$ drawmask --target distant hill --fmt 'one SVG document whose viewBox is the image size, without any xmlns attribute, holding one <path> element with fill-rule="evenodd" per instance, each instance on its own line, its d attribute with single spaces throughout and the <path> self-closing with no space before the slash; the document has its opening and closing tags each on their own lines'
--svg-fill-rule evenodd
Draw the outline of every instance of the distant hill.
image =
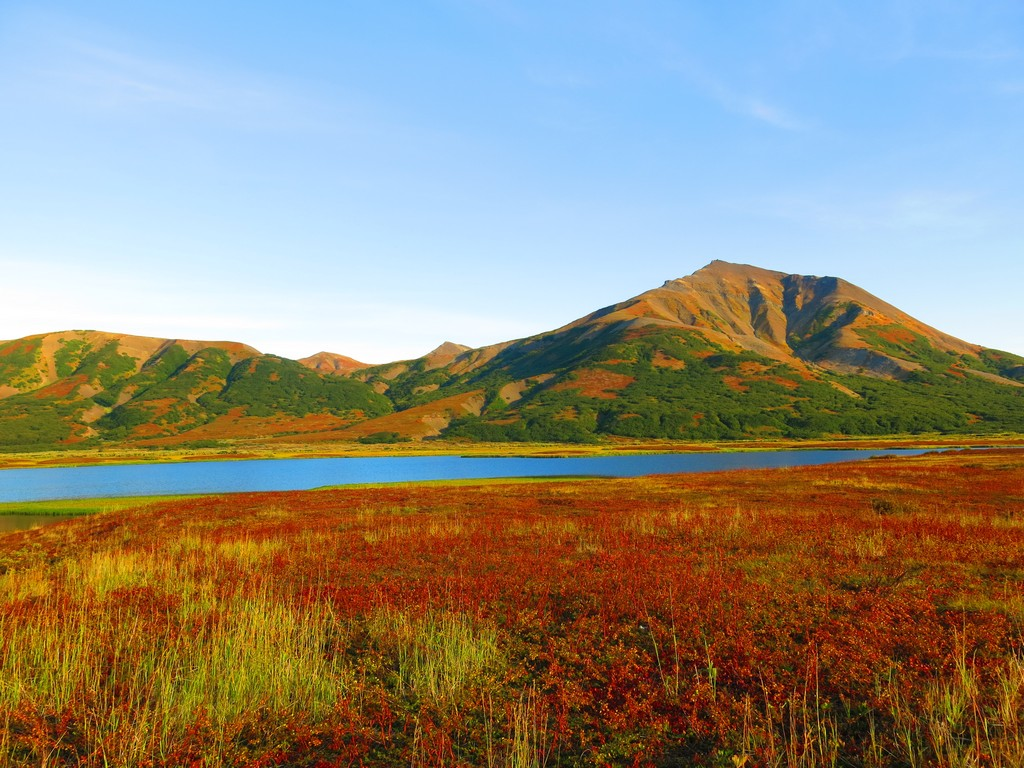
<svg viewBox="0 0 1024 768">
<path fill-rule="evenodd" d="M 351 358 L 343 355 L 323 351 L 311 356 L 296 360 L 303 365 L 321 373 L 342 374 L 347 374 L 370 366 L 366 363 L 362 363 Z"/>
<path fill-rule="evenodd" d="M 326 351 L 297 362 L 266 355 L 239 343 L 167 340 L 82 331 L 45 334 L 0 344 L 0 446 L 10 449 L 124 441 L 155 445 L 237 438 L 288 441 L 351 439 L 372 442 L 440 437 L 477 440 L 595 441 L 605 436 L 694 439 L 1024 431 L 1024 358 L 964 342 L 929 326 L 840 278 L 792 275 L 718 261 L 696 272 L 537 336 L 475 349 L 447 342 L 421 358 L 372 367 Z"/>
<path fill-rule="evenodd" d="M 342 426 L 391 411 L 390 401 L 362 382 L 320 373 L 294 361 L 261 354 L 245 344 L 149 338 L 89 331 L 69 331 L 33 336 L 0 344 L 0 445 L 10 449 L 114 441 L 182 442 L 183 434 L 190 439 L 263 436 Z"/>
</svg>

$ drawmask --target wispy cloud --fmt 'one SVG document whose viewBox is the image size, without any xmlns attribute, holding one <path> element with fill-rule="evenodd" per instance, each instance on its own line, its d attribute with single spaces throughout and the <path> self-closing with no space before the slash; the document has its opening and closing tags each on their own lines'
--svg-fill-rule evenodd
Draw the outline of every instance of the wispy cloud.
<svg viewBox="0 0 1024 768">
<path fill-rule="evenodd" d="M 20 22 L 17 51 L 7 52 L 8 76 L 7 89 L 26 98 L 88 110 L 118 114 L 146 114 L 154 112 L 198 115 L 265 127 L 318 127 L 328 123 L 314 99 L 304 97 L 301 89 L 267 73 L 233 69 L 220 63 L 172 51 L 152 53 L 146 40 L 130 39 L 111 30 L 99 28 L 70 17 L 28 13 Z"/>
<path fill-rule="evenodd" d="M 66 98 L 98 108 L 117 109 L 137 109 L 160 107 L 247 120 L 275 120 L 287 112 L 294 113 L 293 97 L 252 77 L 225 73 L 100 45 L 85 41 L 69 40 L 57 65 L 40 73 Z"/>
<path fill-rule="evenodd" d="M 892 0 L 887 9 L 872 31 L 875 41 L 886 41 L 890 46 L 884 58 L 895 60 L 919 59 L 985 63 L 1015 60 L 1021 58 L 1023 52 L 1012 37 L 1007 37 L 1005 31 L 1014 28 L 1012 19 L 1003 18 L 997 3 L 987 7 L 968 0 L 953 0 L 941 3 L 922 2 L 918 0 Z"/>
<path fill-rule="evenodd" d="M 152 280 L 123 271 L 98 271 L 56 259 L 0 257 L 0 274 L 7 275 L 0 307 L 0 339 L 13 339 L 39 333 L 75 329 L 88 329 L 159 337 L 233 340 L 247 343 L 263 351 L 297 358 L 323 350 L 347 354 L 370 363 L 418 357 L 447 340 L 477 347 L 527 335 L 543 329 L 525 328 L 522 317 L 503 317 L 500 313 L 439 309 L 428 295 L 417 298 L 376 297 L 361 289 L 311 289 L 301 293 L 274 291 L 255 285 L 234 289 L 246 297 L 244 304 L 232 303 L 231 312 L 224 312 L 224 294 L 215 286 L 199 289 L 186 277 L 165 276 L 158 293 L 154 293 Z"/>
<path fill-rule="evenodd" d="M 1020 49 L 999 44 L 986 45 L 970 48 L 945 48 L 922 45 L 912 41 L 906 41 L 889 57 L 896 60 L 922 59 L 926 60 L 972 62 L 1006 62 L 1018 60 L 1023 56 Z"/>
<path fill-rule="evenodd" d="M 1 259 L 0 271 L 8 275 L 4 300 L 0 305 L 0 336 L 18 337 L 35 333 L 76 328 L 85 328 L 128 333 L 183 336 L 210 331 L 223 336 L 254 331 L 265 331 L 282 327 L 284 322 L 278 316 L 263 312 L 256 306 L 251 312 L 221 312 L 222 300 L 212 292 L 205 295 L 194 290 L 185 283 L 168 286 L 159 297 L 154 296 L 151 281 L 128 274 L 96 271 L 46 259 Z"/>
<path fill-rule="evenodd" d="M 718 81 L 704 79 L 703 82 L 695 81 L 702 90 L 722 107 L 731 112 L 769 125 L 775 128 L 791 131 L 803 131 L 809 129 L 809 124 L 783 107 L 769 102 L 761 97 L 740 92 Z"/>
<path fill-rule="evenodd" d="M 743 209 L 751 213 L 782 219 L 809 226 L 846 230 L 944 230 L 978 228 L 988 224 L 988 217 L 978 209 L 978 196 L 969 193 L 919 189 L 906 191 L 886 198 L 871 201 L 830 199 L 826 197 L 792 196 L 780 196 L 742 204 Z"/>
<path fill-rule="evenodd" d="M 524 12 L 521 6 L 517 4 L 512 0 L 448 0 L 454 5 L 483 11 L 501 23 L 521 24 L 524 19 Z"/>
<path fill-rule="evenodd" d="M 807 124 L 782 108 L 765 102 L 757 98 L 745 97 L 738 100 L 739 111 L 753 118 L 764 122 L 778 128 L 793 131 L 802 131 L 807 129 Z"/>
<path fill-rule="evenodd" d="M 105 106 L 120 106 L 140 104 L 162 104 L 189 109 L 227 111 L 266 106 L 271 99 L 254 87 L 225 82 L 222 77 L 176 64 L 82 41 L 68 41 L 64 62 L 45 73 L 54 80 L 75 85 L 80 96 Z"/>
<path fill-rule="evenodd" d="M 781 105 L 772 102 L 757 93 L 746 92 L 728 84 L 721 78 L 710 73 L 694 62 L 681 59 L 677 57 L 666 65 L 672 71 L 682 76 L 687 82 L 727 111 L 787 131 L 805 131 L 811 127 L 809 122 L 799 117 Z"/>
<path fill-rule="evenodd" d="M 904 229 L 921 228 L 957 228 L 974 227 L 984 223 L 985 217 L 978 212 L 976 207 L 977 197 L 970 193 L 929 190 L 914 190 L 895 196 L 886 203 L 881 212 L 881 221 L 891 227 Z"/>
</svg>

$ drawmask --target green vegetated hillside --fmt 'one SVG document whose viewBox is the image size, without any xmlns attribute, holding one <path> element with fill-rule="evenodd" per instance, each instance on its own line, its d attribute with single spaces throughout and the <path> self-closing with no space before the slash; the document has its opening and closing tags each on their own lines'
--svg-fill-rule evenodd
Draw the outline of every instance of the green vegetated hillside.
<svg viewBox="0 0 1024 768">
<path fill-rule="evenodd" d="M 263 354 L 238 343 L 164 340 L 88 332 L 49 334 L 0 344 L 0 447 L 15 449 L 98 443 L 296 436 L 376 442 L 437 437 L 495 441 L 596 441 L 604 437 L 714 439 L 941 433 L 1024 432 L 1024 357 L 971 345 L 927 326 L 859 288 L 839 279 L 791 275 L 716 261 L 698 272 L 539 336 L 477 349 L 447 343 L 422 358 L 373 367 L 326 352 L 297 362 Z"/>
<path fill-rule="evenodd" d="M 581 366 L 566 368 L 548 380 L 526 377 L 526 391 L 512 404 L 500 395 L 512 376 L 497 366 L 476 376 L 453 377 L 432 395 L 439 396 L 458 388 L 482 387 L 488 396 L 482 413 L 453 421 L 444 434 L 488 440 L 591 440 L 602 434 L 654 438 L 719 439 L 781 436 L 800 437 L 936 432 L 1021 431 L 1024 427 L 1021 391 L 993 381 L 949 372 L 949 361 L 941 368 L 936 364 L 901 381 L 854 374 L 828 374 L 812 377 L 802 370 L 752 352 L 727 350 L 693 333 L 662 331 L 622 338 L 597 352 Z M 970 360 L 971 367 L 998 375 L 994 367 Z"/>
<path fill-rule="evenodd" d="M 86 331 L 73 331 L 31 337 L 0 345 L 0 446 L 13 449 L 128 441 L 182 435 L 215 422 L 224 422 L 223 435 L 246 437 L 262 418 L 277 417 L 284 432 L 288 421 L 316 413 L 337 417 L 341 424 L 381 415 L 391 410 L 390 401 L 360 381 L 320 374 L 295 361 L 267 355 L 237 343 L 164 340 Z M 232 435 L 231 425 L 239 425 L 238 435 Z"/>
</svg>

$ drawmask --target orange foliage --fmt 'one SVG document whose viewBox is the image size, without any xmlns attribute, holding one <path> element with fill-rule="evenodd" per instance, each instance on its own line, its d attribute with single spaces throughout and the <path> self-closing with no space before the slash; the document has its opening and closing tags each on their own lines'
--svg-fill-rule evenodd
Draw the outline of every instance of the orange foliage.
<svg viewBox="0 0 1024 768">
<path fill-rule="evenodd" d="M 685 361 L 669 356 L 657 349 L 652 359 L 652 365 L 655 367 L 675 369 L 682 369 L 686 367 Z"/>
<path fill-rule="evenodd" d="M 572 379 L 561 382 L 553 387 L 554 390 L 578 390 L 581 396 L 599 399 L 615 399 L 617 393 L 635 381 L 635 377 L 601 368 L 586 368 L 578 370 Z"/>
<path fill-rule="evenodd" d="M 745 392 L 749 390 L 749 387 L 745 385 L 740 377 L 729 375 L 723 376 L 723 381 L 729 389 L 739 392 Z"/>
<path fill-rule="evenodd" d="M 782 765 L 819 745 L 802 739 L 815 716 L 837 752 L 837 764 L 861 765 L 871 748 L 887 758 L 875 765 L 900 765 L 907 724 L 924 729 L 924 720 L 894 722 L 894 714 L 925 718 L 928 693 L 952 682 L 964 658 L 980 689 L 972 718 L 987 716 L 1009 656 L 1021 649 L 1024 608 L 1024 451 L 1003 449 L 803 468 L 577 482 L 404 486 L 181 499 L 0 537 L 0 560 L 12 574 L 31 571 L 60 582 L 76 559 L 103 553 L 144 561 L 179 540 L 193 543 L 184 567 L 207 582 L 210 616 L 178 611 L 180 596 L 170 589 L 140 583 L 91 597 L 95 610 L 133 619 L 137 631 L 185 645 L 221 621 L 217 601 L 270 595 L 295 611 L 328 606 L 336 629 L 315 652 L 353 665 L 353 681 L 326 718 L 309 718 L 302 708 L 269 709 L 257 704 L 220 732 L 199 712 L 193 727 L 153 752 L 152 765 L 202 764 L 202 754 L 228 749 L 236 765 L 483 765 L 510 752 L 516 717 L 525 718 L 548 765 L 623 765 L 726 765 Z M 440 701 L 396 683 L 401 662 L 366 629 L 380 615 L 460 617 L 497 633 L 499 658 L 454 701 Z M 75 726 L 116 691 L 102 688 L 84 689 L 63 709 L 42 700 L 0 711 L 12 744 L 61 764 L 96 765 L 114 744 L 92 742 L 94 729 Z M 0 632 L 74 608 L 56 588 L 45 598 L 12 598 L 0 604 Z M 216 556 L 242 544 L 254 551 L 266 544 L 269 560 L 250 565 Z M 922 764 L 937 764 L 925 743 Z"/>
</svg>

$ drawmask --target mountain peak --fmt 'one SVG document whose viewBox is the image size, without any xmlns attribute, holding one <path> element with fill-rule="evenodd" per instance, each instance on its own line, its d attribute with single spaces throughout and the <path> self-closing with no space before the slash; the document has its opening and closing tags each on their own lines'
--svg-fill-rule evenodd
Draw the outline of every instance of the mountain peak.
<svg viewBox="0 0 1024 768">
<path fill-rule="evenodd" d="M 308 368 L 324 373 L 344 375 L 354 371 L 369 367 L 369 365 L 346 356 L 326 351 L 322 351 L 308 357 L 299 359 L 296 361 Z"/>
<path fill-rule="evenodd" d="M 461 354 L 470 350 L 470 347 L 449 341 L 446 341 L 424 356 L 425 365 L 427 370 L 431 370 L 449 365 Z"/>
<path fill-rule="evenodd" d="M 729 262 L 715 259 L 689 277 L 695 277 L 699 275 L 726 277 L 744 277 L 756 279 L 772 278 L 776 279 L 783 277 L 786 273 L 767 269 L 749 264 Z"/>
<path fill-rule="evenodd" d="M 941 353 L 974 355 L 981 349 L 925 325 L 855 285 L 838 278 L 789 274 L 750 265 L 715 260 L 688 276 L 668 281 L 660 287 L 596 313 L 582 322 L 605 325 L 623 322 L 636 329 L 671 328 L 699 333 L 724 348 L 741 349 L 799 367 L 811 365 L 838 373 L 856 373 L 900 380 L 923 367 L 910 343 L 919 338 Z"/>
<path fill-rule="evenodd" d="M 752 265 L 715 259 L 699 269 L 687 276 L 668 280 L 661 287 L 688 290 L 693 290 L 696 286 L 716 284 L 723 282 L 730 282 L 737 285 L 747 282 L 757 282 L 776 281 L 786 276 L 786 273 L 770 270 Z"/>
<path fill-rule="evenodd" d="M 471 347 L 449 341 L 445 341 L 440 345 L 426 355 L 426 357 L 443 356 L 455 356 L 471 349 Z"/>
</svg>

